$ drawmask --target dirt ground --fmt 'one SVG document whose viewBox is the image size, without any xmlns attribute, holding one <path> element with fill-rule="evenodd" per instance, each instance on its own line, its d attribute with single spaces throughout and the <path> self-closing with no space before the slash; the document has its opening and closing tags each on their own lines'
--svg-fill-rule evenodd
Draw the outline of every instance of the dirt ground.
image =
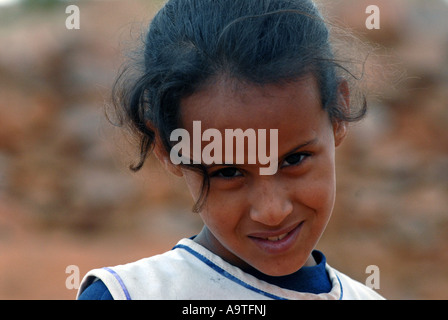
<svg viewBox="0 0 448 320">
<path fill-rule="evenodd" d="M 67 267 L 76 266 L 81 277 L 92 268 L 120 264 L 169 250 L 180 238 L 196 234 L 202 227 L 198 217 L 190 211 L 192 203 L 182 181 L 165 173 L 153 159 L 136 175 L 126 168 L 138 152 L 120 130 L 109 124 L 104 115 L 112 83 L 123 60 L 122 51 L 133 45 L 162 1 L 78 1 L 81 20 L 79 31 L 65 28 L 65 3 L 45 6 L 0 7 L 0 299 L 75 299 L 76 291 L 71 288 L 74 273 L 66 273 Z M 391 299 L 448 299 L 448 21 L 448 5 L 444 1 L 382 0 L 375 1 L 381 10 L 381 30 L 367 30 L 365 9 L 373 1 L 342 0 L 338 1 L 320 1 L 326 15 L 339 24 L 352 29 L 363 42 L 375 47 L 366 64 L 366 76 L 362 84 L 369 93 L 370 110 L 367 119 L 351 127 L 348 138 L 337 151 L 337 199 L 332 219 L 319 245 L 332 266 L 364 283 L 368 277 L 367 267 L 374 265 L 380 270 L 380 293 Z"/>
</svg>

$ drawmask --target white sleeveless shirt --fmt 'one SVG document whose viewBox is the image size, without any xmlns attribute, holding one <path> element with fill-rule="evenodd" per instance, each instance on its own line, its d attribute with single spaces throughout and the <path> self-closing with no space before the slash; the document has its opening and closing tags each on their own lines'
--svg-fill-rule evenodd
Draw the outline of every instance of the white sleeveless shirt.
<svg viewBox="0 0 448 320">
<path fill-rule="evenodd" d="M 318 294 L 299 292 L 283 288 L 266 282 L 255 277 L 228 263 L 221 258 L 194 241 L 190 239 L 182 239 L 172 250 L 165 253 L 136 261 L 128 264 L 91 270 L 83 278 L 78 295 L 97 279 L 103 281 L 114 299 L 179 300 L 228 300 L 301 299 L 345 299 L 385 299 L 373 290 L 341 273 L 326 264 L 326 270 L 332 284 L 331 292 Z"/>
</svg>

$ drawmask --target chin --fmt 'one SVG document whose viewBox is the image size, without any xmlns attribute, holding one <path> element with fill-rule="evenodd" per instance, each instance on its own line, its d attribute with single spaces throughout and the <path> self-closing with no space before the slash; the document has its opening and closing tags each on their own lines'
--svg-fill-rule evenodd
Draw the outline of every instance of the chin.
<svg viewBox="0 0 448 320">
<path fill-rule="evenodd" d="M 259 271 L 269 276 L 276 276 L 276 277 L 289 275 L 297 271 L 305 265 L 305 261 L 304 263 L 299 263 L 295 264 L 287 263 L 283 266 L 276 266 L 260 268 L 257 268 Z"/>
</svg>

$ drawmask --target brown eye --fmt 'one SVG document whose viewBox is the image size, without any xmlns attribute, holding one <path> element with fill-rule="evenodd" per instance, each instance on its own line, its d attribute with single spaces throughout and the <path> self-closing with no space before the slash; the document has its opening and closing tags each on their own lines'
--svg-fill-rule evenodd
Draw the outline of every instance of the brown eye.
<svg viewBox="0 0 448 320">
<path fill-rule="evenodd" d="M 218 170 L 212 174 L 213 177 L 228 178 L 232 178 L 240 176 L 242 176 L 242 174 L 238 169 L 231 167 L 227 167 L 229 168 L 225 168 Z"/>
<path fill-rule="evenodd" d="M 282 167 L 298 165 L 299 164 L 307 157 L 310 156 L 309 154 L 305 153 L 295 153 L 286 157 L 283 162 Z"/>
</svg>

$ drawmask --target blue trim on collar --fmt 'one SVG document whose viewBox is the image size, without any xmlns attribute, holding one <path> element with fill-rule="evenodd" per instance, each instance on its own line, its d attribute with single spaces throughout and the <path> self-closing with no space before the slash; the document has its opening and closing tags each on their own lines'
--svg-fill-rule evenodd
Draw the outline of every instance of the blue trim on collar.
<svg viewBox="0 0 448 320">
<path fill-rule="evenodd" d="M 113 270 L 111 268 L 105 267 L 103 269 L 111 273 L 119 283 L 126 297 L 126 300 L 132 300 L 130 295 L 123 281 L 119 275 Z"/>
<path fill-rule="evenodd" d="M 178 248 L 183 249 L 190 253 L 210 267 L 214 270 L 219 273 L 225 277 L 246 288 L 260 294 L 272 299 L 281 300 L 287 300 L 287 299 L 274 295 L 254 287 L 232 275 L 217 265 L 201 254 L 197 252 L 188 246 L 179 244 L 174 247 L 173 250 Z"/>
<path fill-rule="evenodd" d="M 313 250 L 312 255 L 316 263 L 314 266 L 304 266 L 295 272 L 291 274 L 280 276 L 273 276 L 267 275 L 254 268 L 250 268 L 245 271 L 259 279 L 282 288 L 298 292 L 318 294 L 331 292 L 333 286 L 326 270 L 326 258 L 319 250 Z"/>
<path fill-rule="evenodd" d="M 342 300 L 343 298 L 343 287 L 340 279 L 338 275 L 336 273 L 335 275 L 338 280 L 340 287 L 341 292 L 339 300 Z"/>
</svg>

